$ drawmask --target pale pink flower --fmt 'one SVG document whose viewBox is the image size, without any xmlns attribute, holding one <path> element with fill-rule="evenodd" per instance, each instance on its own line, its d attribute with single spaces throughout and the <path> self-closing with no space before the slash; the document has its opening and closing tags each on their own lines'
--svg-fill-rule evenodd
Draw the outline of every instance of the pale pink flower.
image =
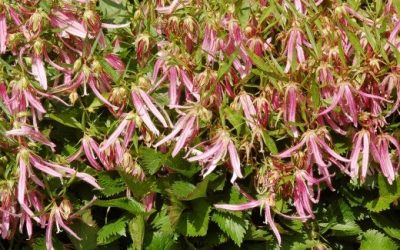
<svg viewBox="0 0 400 250">
<path fill-rule="evenodd" d="M 237 102 L 239 107 L 243 110 L 244 115 L 246 119 L 246 124 L 253 130 L 255 130 L 258 124 L 257 119 L 256 121 L 257 114 L 256 109 L 254 105 L 251 97 L 247 92 L 243 91 L 235 98 L 235 102 Z"/>
<path fill-rule="evenodd" d="M 257 200 L 251 199 L 251 201 L 246 203 L 237 205 L 225 204 L 215 204 L 214 207 L 221 209 L 223 209 L 233 211 L 241 211 L 251 209 L 257 207 L 263 208 L 264 210 L 265 221 L 263 222 L 268 225 L 269 225 L 275 236 L 277 240 L 279 245 L 281 245 L 281 236 L 278 229 L 277 228 L 271 214 L 272 201 L 271 200 L 270 202 L 268 198 L 262 198 L 264 199 Z"/>
<path fill-rule="evenodd" d="M 159 135 L 159 131 L 151 120 L 148 111 L 150 111 L 161 123 L 164 127 L 168 127 L 167 123 L 164 117 L 157 108 L 154 103 L 151 97 L 145 92 L 141 89 L 137 87 L 134 87 L 131 92 L 132 100 L 132 101 L 137 113 L 141 119 L 150 131 L 156 135 Z"/>
<path fill-rule="evenodd" d="M 161 14 L 170 14 L 176 10 L 182 7 L 183 7 L 182 0 L 173 0 L 170 4 L 169 6 L 160 6 L 156 7 L 156 11 Z"/>
<path fill-rule="evenodd" d="M 135 118 L 135 114 L 131 113 L 127 113 L 122 115 L 122 120 L 120 124 L 100 148 L 100 152 L 103 151 L 112 145 L 118 138 L 123 132 L 125 132 L 124 141 L 123 147 L 126 148 L 131 140 L 134 130 L 136 126 Z"/>
<path fill-rule="evenodd" d="M 196 135 L 199 127 L 198 115 L 201 111 L 195 108 L 196 109 L 192 109 L 187 113 L 183 113 L 183 115 L 179 118 L 170 134 L 165 137 L 153 146 L 158 147 L 163 144 L 176 138 L 176 144 L 173 150 L 172 155 L 174 158 L 178 154 L 181 149 Z"/>
<path fill-rule="evenodd" d="M 285 50 L 286 55 L 287 57 L 287 61 L 285 69 L 285 73 L 289 72 L 292 64 L 293 62 L 295 52 L 297 56 L 297 58 L 298 64 L 302 64 L 306 61 L 305 54 L 303 49 L 303 45 L 304 46 L 310 47 L 310 45 L 302 31 L 298 28 L 297 27 L 293 27 L 289 32 L 289 36 Z"/>
<path fill-rule="evenodd" d="M 400 146 L 398 140 L 386 133 L 376 136 L 375 140 L 371 144 L 371 151 L 374 158 L 380 165 L 382 173 L 387 179 L 391 185 L 394 181 L 400 166 Z M 390 152 L 389 153 L 390 148 L 390 144 L 394 146 L 395 152 L 394 156 L 398 157 L 397 158 L 397 165 L 393 166 L 392 158 Z"/>
<path fill-rule="evenodd" d="M 6 137 L 7 136 L 23 136 L 34 140 L 44 145 L 49 146 L 52 150 L 54 153 L 56 145 L 46 138 L 41 132 L 37 131 L 26 125 L 21 125 L 20 128 L 16 128 L 5 132 Z"/>
<path fill-rule="evenodd" d="M 81 238 L 69 227 L 67 225 L 64 221 L 62 214 L 61 208 L 55 204 L 52 208 L 49 215 L 48 222 L 46 230 L 46 246 L 47 250 L 53 250 L 52 235 L 54 224 L 55 223 L 57 230 L 57 232 L 60 232 L 62 228 L 63 229 L 75 238 L 79 240 L 81 240 Z"/>
<path fill-rule="evenodd" d="M 293 84 L 291 84 L 287 86 L 285 94 L 284 115 L 284 121 L 289 124 L 289 126 L 292 132 L 294 137 L 296 138 L 300 135 L 295 125 L 291 124 L 296 122 L 297 104 L 299 96 L 298 92 L 298 88 Z"/>
<path fill-rule="evenodd" d="M 60 10 L 55 10 L 57 11 L 53 11 L 51 16 L 50 17 L 50 22 L 54 27 L 62 29 L 63 34 L 61 35 L 66 36 L 65 32 L 66 33 L 76 36 L 83 39 L 87 36 L 88 32 L 87 31 L 82 23 L 78 21 L 76 17 L 69 13 L 64 12 Z"/>
<path fill-rule="evenodd" d="M 7 37 L 7 29 L 6 16 L 4 12 L 2 13 L 0 13 L 0 54 L 4 54 L 5 53 L 7 48 L 6 49 Z"/>
<path fill-rule="evenodd" d="M 198 161 L 201 163 L 206 165 L 202 172 L 204 177 L 208 175 L 214 171 L 220 161 L 223 161 L 228 152 L 230 161 L 233 171 L 233 175 L 231 179 L 232 184 L 238 178 L 236 177 L 243 178 L 240 167 L 240 160 L 235 146 L 232 140 L 229 135 L 229 133 L 224 130 L 220 129 L 214 137 L 210 141 L 210 145 L 205 148 L 207 149 L 203 152 L 200 152 L 193 149 L 191 151 L 197 155 L 189 158 L 188 159 L 189 162 Z"/>
<path fill-rule="evenodd" d="M 323 138 L 327 136 L 327 131 L 319 130 L 321 131 L 315 130 L 309 130 L 303 134 L 300 143 L 294 146 L 275 156 L 275 157 L 280 158 L 287 158 L 292 156 L 294 152 L 299 151 L 305 144 L 307 149 L 307 160 L 310 164 L 314 162 L 319 166 L 325 168 L 329 166 L 328 164 L 324 162 L 322 153 L 321 149 L 325 151 L 329 155 L 328 160 L 330 160 L 330 157 L 339 161 L 345 162 L 349 162 L 349 160 L 341 156 L 331 149 L 328 145 Z"/>
</svg>

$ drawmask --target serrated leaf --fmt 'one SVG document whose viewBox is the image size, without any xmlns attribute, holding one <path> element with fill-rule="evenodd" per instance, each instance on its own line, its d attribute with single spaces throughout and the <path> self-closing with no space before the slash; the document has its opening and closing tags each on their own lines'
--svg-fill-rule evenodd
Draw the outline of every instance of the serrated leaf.
<svg viewBox="0 0 400 250">
<path fill-rule="evenodd" d="M 175 196 L 180 200 L 192 200 L 203 197 L 206 197 L 207 192 L 207 188 L 209 181 L 208 177 L 202 181 L 196 185 L 196 186 L 188 182 L 181 181 L 177 181 L 173 183 L 172 187 L 172 191 Z"/>
<path fill-rule="evenodd" d="M 370 215 L 372 220 L 375 224 L 378 227 L 382 229 L 385 233 L 394 238 L 400 240 L 400 223 L 398 220 L 396 215 L 387 213 L 382 213 L 378 214 L 372 214 Z"/>
<path fill-rule="evenodd" d="M 392 203 L 399 199 L 400 199 L 400 182 L 398 177 L 391 185 L 387 182 L 387 181 L 384 176 L 379 175 L 378 178 L 379 197 L 378 198 L 373 200 L 366 203 L 365 207 L 369 210 L 373 212 L 380 212 L 389 209 Z"/>
<path fill-rule="evenodd" d="M 131 213 L 136 215 L 145 213 L 144 206 L 140 203 L 131 198 L 116 198 L 118 199 L 104 200 L 96 200 L 93 205 L 104 207 L 113 207 L 123 209 Z"/>
<path fill-rule="evenodd" d="M 129 231 L 131 238 L 133 242 L 133 249 L 140 250 L 142 249 L 143 245 L 144 236 L 145 232 L 145 221 L 143 216 L 141 215 L 139 215 L 129 221 L 128 226 Z"/>
<path fill-rule="evenodd" d="M 156 173 L 161 167 L 168 157 L 167 155 L 150 148 L 141 147 L 139 150 L 139 160 L 140 164 L 144 169 L 148 171 L 150 175 L 152 175 Z"/>
<path fill-rule="evenodd" d="M 173 235 L 161 232 L 155 232 L 153 235 L 153 236 L 150 243 L 145 249 L 148 250 L 174 250 L 176 249 Z"/>
<path fill-rule="evenodd" d="M 113 178 L 107 173 L 100 173 L 97 179 L 100 186 L 104 188 L 101 191 L 104 196 L 109 197 L 117 194 L 125 190 L 126 190 L 126 185 L 124 181 L 120 178 Z"/>
<path fill-rule="evenodd" d="M 235 243 L 237 245 L 240 247 L 243 241 L 246 231 L 248 227 L 248 221 L 243 218 L 238 217 L 232 214 L 226 213 L 217 212 L 212 215 L 212 221 L 216 222 L 220 229 L 230 237 Z"/>
<path fill-rule="evenodd" d="M 127 220 L 126 218 L 122 218 L 112 223 L 107 224 L 100 229 L 97 234 L 97 244 L 101 245 L 105 245 L 110 243 L 114 241 L 123 236 L 126 236 L 126 226 Z"/>
<path fill-rule="evenodd" d="M 381 233 L 376 230 L 369 230 L 363 234 L 363 238 L 361 242 L 360 249 L 361 250 L 375 250 L 380 249 L 391 250 L 395 250 L 399 249 L 395 242 L 388 237 Z"/>
<path fill-rule="evenodd" d="M 209 221 L 209 215 L 211 208 L 209 204 L 203 199 L 192 200 L 189 207 L 182 214 L 180 218 L 177 226 L 177 230 L 184 235 L 192 237 L 202 236 L 206 235 L 208 227 Z"/>
</svg>

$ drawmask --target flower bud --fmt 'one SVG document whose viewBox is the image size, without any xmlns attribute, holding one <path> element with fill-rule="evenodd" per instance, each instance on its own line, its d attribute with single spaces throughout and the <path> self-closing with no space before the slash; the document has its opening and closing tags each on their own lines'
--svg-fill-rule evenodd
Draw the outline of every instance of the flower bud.
<svg viewBox="0 0 400 250">
<path fill-rule="evenodd" d="M 74 105 L 78 99 L 79 97 L 78 93 L 75 91 L 74 91 L 70 93 L 69 98 L 71 104 Z"/>
<path fill-rule="evenodd" d="M 35 54 L 37 55 L 41 55 L 43 53 L 43 49 L 44 45 L 43 41 L 39 40 L 36 40 L 34 43 L 33 47 L 34 51 Z"/>
<path fill-rule="evenodd" d="M 68 220 L 68 219 L 71 214 L 73 210 L 72 204 L 71 203 L 68 199 L 64 199 L 61 203 L 59 207 L 61 216 L 66 220 Z"/>
<path fill-rule="evenodd" d="M 73 72 L 75 72 L 75 73 L 79 71 L 81 69 L 82 65 L 82 59 L 80 58 L 76 60 L 73 65 Z"/>
</svg>

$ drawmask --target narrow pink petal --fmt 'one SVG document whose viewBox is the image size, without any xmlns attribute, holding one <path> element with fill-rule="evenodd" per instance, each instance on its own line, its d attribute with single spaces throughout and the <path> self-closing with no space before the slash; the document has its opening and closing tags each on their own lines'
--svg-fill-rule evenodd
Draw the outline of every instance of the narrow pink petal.
<svg viewBox="0 0 400 250">
<path fill-rule="evenodd" d="M 279 245 L 281 245 L 281 237 L 279 232 L 276 226 L 272 217 L 269 204 L 266 202 L 264 203 L 265 207 L 265 223 L 269 225 L 272 230 L 274 234 L 277 239 Z"/>
<path fill-rule="evenodd" d="M 7 32 L 7 28 L 6 17 L 4 13 L 4 12 L 0 14 L 0 54 L 4 54 L 6 51 Z"/>
<path fill-rule="evenodd" d="M 157 147 L 173 139 L 186 125 L 188 120 L 190 119 L 190 116 L 188 115 L 184 115 L 186 116 L 183 116 L 178 120 L 170 134 L 165 137 L 153 146 Z"/>
<path fill-rule="evenodd" d="M 84 26 L 75 19 L 71 17 L 66 15 L 60 11 L 55 11 L 51 17 L 49 21 L 53 24 L 52 25 L 62 29 L 66 32 L 74 36 L 81 37 L 79 38 L 85 39 L 87 35 L 87 31 Z"/>
<path fill-rule="evenodd" d="M 303 147 L 306 142 L 306 140 L 304 137 L 297 145 L 293 146 L 292 147 L 277 155 L 273 155 L 273 157 L 280 158 L 287 158 L 292 156 L 293 152 L 297 151 L 298 150 L 302 147 Z"/>
<path fill-rule="evenodd" d="M 323 167 L 327 167 L 328 165 L 323 161 L 321 153 L 317 145 L 316 140 L 316 136 L 310 136 L 310 137 L 307 144 L 308 150 L 310 150 L 313 157 L 314 157 L 315 161 L 319 166 Z"/>
<path fill-rule="evenodd" d="M 88 83 L 91 89 L 96 96 L 98 98 L 105 104 L 110 107 L 116 110 L 119 109 L 118 107 L 112 104 L 106 99 L 103 96 L 99 91 L 95 85 L 95 79 L 93 78 L 91 78 Z"/>
<path fill-rule="evenodd" d="M 171 67 L 169 70 L 169 75 L 168 73 L 170 83 L 169 86 L 169 95 L 170 101 L 169 106 L 178 104 L 177 95 L 177 90 L 178 92 L 177 86 L 178 88 L 177 72 L 175 67 Z"/>
<path fill-rule="evenodd" d="M 291 31 L 289 37 L 288 44 L 286 49 L 287 51 L 287 63 L 284 71 L 285 73 L 289 72 L 292 64 L 294 51 L 295 49 L 295 45 L 297 34 L 295 31 Z"/>
<path fill-rule="evenodd" d="M 234 172 L 239 178 L 243 178 L 243 176 L 241 172 L 240 165 L 240 161 L 239 156 L 237 152 L 236 148 L 232 141 L 228 144 L 228 150 L 231 164 Z"/>
<path fill-rule="evenodd" d="M 53 228 L 54 224 L 54 210 L 52 210 L 49 216 L 49 217 L 46 229 L 46 249 L 49 250 L 53 250 L 52 235 Z"/>
<path fill-rule="evenodd" d="M 60 178 L 64 177 L 63 176 L 63 175 L 49 167 L 44 164 L 36 158 L 31 155 L 30 158 L 30 160 L 33 166 L 39 170 L 43 172 L 48 174 L 49 175 Z"/>
<path fill-rule="evenodd" d="M 130 23 L 118 24 L 102 23 L 101 26 L 102 28 L 111 29 L 126 28 L 130 26 Z"/>
<path fill-rule="evenodd" d="M 176 144 L 172 153 L 173 158 L 174 157 L 177 155 L 184 145 L 188 137 L 189 138 L 193 132 L 194 129 L 193 128 L 196 118 L 195 116 L 191 116 L 187 123 L 185 128 L 183 129 L 181 134 Z"/>
<path fill-rule="evenodd" d="M 32 73 L 35 77 L 36 80 L 38 80 L 41 86 L 44 90 L 47 90 L 47 78 L 45 69 L 43 61 L 41 57 L 42 56 L 34 56 L 32 62 Z"/>
<path fill-rule="evenodd" d="M 158 12 L 161 14 L 170 14 L 175 11 L 178 6 L 179 6 L 179 1 L 181 0 L 173 0 L 171 4 L 169 6 L 157 7 L 156 10 Z"/>
<path fill-rule="evenodd" d="M 358 175 L 358 159 L 361 149 L 361 141 L 362 137 L 359 135 L 356 137 L 357 139 L 351 155 L 350 161 L 350 170 L 352 177 L 354 177 Z"/>
<path fill-rule="evenodd" d="M 31 107 L 35 108 L 38 112 L 42 113 L 46 113 L 46 111 L 40 102 L 34 97 L 33 97 L 31 92 L 27 90 L 24 90 L 23 92 L 25 97 L 31 106 Z"/>
<path fill-rule="evenodd" d="M 204 152 L 196 156 L 191 157 L 187 159 L 190 162 L 195 161 L 199 161 L 204 160 L 223 150 L 224 143 L 221 141 L 215 144 L 210 148 L 209 148 Z"/>
<path fill-rule="evenodd" d="M 102 151 L 103 151 L 109 147 L 116 141 L 119 136 L 123 131 L 125 129 L 129 122 L 127 118 L 125 117 L 117 128 L 110 136 L 108 140 L 101 146 L 99 150 Z"/>
<path fill-rule="evenodd" d="M 336 107 L 343 96 L 344 92 L 344 87 L 342 86 L 340 86 L 338 92 L 334 94 L 333 99 L 331 105 L 327 108 L 326 108 L 321 112 L 318 115 L 320 116 L 328 113 L 334 109 Z"/>
<path fill-rule="evenodd" d="M 160 121 L 164 127 L 168 127 L 168 126 L 164 118 L 153 103 L 151 99 L 148 95 L 147 93 L 140 89 L 139 92 L 140 95 L 142 99 L 146 105 L 149 109 L 154 115 Z"/>
<path fill-rule="evenodd" d="M 341 161 L 346 162 L 350 162 L 350 160 L 341 156 L 338 154 L 327 145 L 324 141 L 317 137 L 316 139 L 318 144 L 321 145 L 324 150 L 333 157 Z"/>
<path fill-rule="evenodd" d="M 95 156 L 91 148 L 87 139 L 85 137 L 82 142 L 82 147 L 85 153 L 86 157 L 91 165 L 91 166 L 97 170 L 102 170 L 102 168 L 97 162 L 95 158 Z"/>
<path fill-rule="evenodd" d="M 348 85 L 345 85 L 344 87 L 345 91 L 344 93 L 346 98 L 347 104 L 350 111 L 350 114 L 352 118 L 354 126 L 357 126 L 357 122 L 358 120 L 357 116 L 358 112 L 357 111 L 357 106 L 351 91 Z"/>
<path fill-rule="evenodd" d="M 247 203 L 235 205 L 227 204 L 215 204 L 214 207 L 216 208 L 228 210 L 233 211 L 240 211 L 249 209 L 261 206 L 261 202 L 257 200 L 255 200 Z"/>
<path fill-rule="evenodd" d="M 369 137 L 368 133 L 364 133 L 363 136 L 363 153 L 362 166 L 361 177 L 364 181 L 365 180 L 367 173 L 369 162 L 369 146 L 370 142 L 369 141 Z"/>
<path fill-rule="evenodd" d="M 158 136 L 159 135 L 159 131 L 151 120 L 146 108 L 143 103 L 141 99 L 137 93 L 134 91 L 131 92 L 133 103 L 138 114 L 149 130 L 153 133 Z"/>
<path fill-rule="evenodd" d="M 63 221 L 63 219 L 59 211 L 60 210 L 56 208 L 55 210 L 55 214 L 54 216 L 57 224 L 71 235 L 77 239 L 80 240 L 82 239 L 66 225 Z"/>
</svg>

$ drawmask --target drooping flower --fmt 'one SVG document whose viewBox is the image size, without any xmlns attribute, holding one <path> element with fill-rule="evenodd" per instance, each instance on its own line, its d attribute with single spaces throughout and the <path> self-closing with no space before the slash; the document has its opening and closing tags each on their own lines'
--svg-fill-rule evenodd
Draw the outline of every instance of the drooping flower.
<svg viewBox="0 0 400 250">
<path fill-rule="evenodd" d="M 233 211 L 241 211 L 251 209 L 257 207 L 263 208 L 264 210 L 264 216 L 265 218 L 264 223 L 268 225 L 269 225 L 275 236 L 277 240 L 279 245 L 281 245 L 281 236 L 277 227 L 272 217 L 271 210 L 273 206 L 274 202 L 272 197 L 263 198 L 258 200 L 256 200 L 252 198 L 249 202 L 242 204 L 237 205 L 225 204 L 215 204 L 214 207 L 221 209 L 223 209 Z"/>
<path fill-rule="evenodd" d="M 278 158 L 287 158 L 293 156 L 294 152 L 299 151 L 305 144 L 307 151 L 307 160 L 310 164 L 314 161 L 318 166 L 326 168 L 329 165 L 324 161 L 321 150 L 322 148 L 329 156 L 327 160 L 330 160 L 330 157 L 339 161 L 344 162 L 349 162 L 349 160 L 341 156 L 329 147 L 323 138 L 327 136 L 327 131 L 324 129 L 317 130 L 310 130 L 306 132 L 302 135 L 301 141 L 296 145 L 274 156 Z"/>
<path fill-rule="evenodd" d="M 176 144 L 173 150 L 172 155 L 174 157 L 179 153 L 181 149 L 191 141 L 197 133 L 199 128 L 199 118 L 203 118 L 205 120 L 210 120 L 210 114 L 205 108 L 200 105 L 195 105 L 192 107 L 181 107 L 181 109 L 188 109 L 187 113 L 182 112 L 182 116 L 179 118 L 170 134 L 165 137 L 153 146 L 158 147 L 163 144 L 176 138 Z"/>
<path fill-rule="evenodd" d="M 285 51 L 287 57 L 287 61 L 285 69 L 285 73 L 289 72 L 294 60 L 294 54 L 296 53 L 296 57 L 299 64 L 303 64 L 306 60 L 305 54 L 303 49 L 303 45 L 304 46 L 310 47 L 310 45 L 302 31 L 297 27 L 293 27 L 289 32 L 289 36 L 285 50 Z"/>
<path fill-rule="evenodd" d="M 6 132 L 5 133 L 6 136 L 23 136 L 34 140 L 44 145 L 49 146 L 52 150 L 54 153 L 56 145 L 45 137 L 41 132 L 37 131 L 26 125 L 22 125 L 18 128 L 17 128 L 10 130 Z"/>
<path fill-rule="evenodd" d="M 159 131 L 151 120 L 149 114 L 148 110 L 149 111 L 159 120 L 164 127 L 168 127 L 168 125 L 164 117 L 157 108 L 148 94 L 138 87 L 133 87 L 131 92 L 132 100 L 132 101 L 137 113 L 143 122 L 150 131 L 156 135 L 159 135 Z"/>
<path fill-rule="evenodd" d="M 55 10 L 50 17 L 50 22 L 54 27 L 59 28 L 62 30 L 62 36 L 67 36 L 67 33 L 74 36 L 78 37 L 82 39 L 86 38 L 86 37 L 88 33 L 86 29 L 82 23 L 71 13 L 66 12 L 62 10 Z"/>
<path fill-rule="evenodd" d="M 386 133 L 376 136 L 375 140 L 371 144 L 371 151 L 374 157 L 375 161 L 377 161 L 380 165 L 381 170 L 382 174 L 386 177 L 389 183 L 392 184 L 396 177 L 400 166 L 400 145 L 397 139 L 390 135 Z M 394 161 L 391 159 L 393 158 L 390 152 L 390 144 L 394 146 L 395 152 L 394 156 L 397 156 L 397 163 L 394 167 Z"/>
<path fill-rule="evenodd" d="M 232 184 L 238 178 L 236 177 L 243 178 L 240 167 L 240 159 L 235 146 L 227 131 L 220 129 L 214 137 L 210 141 L 210 145 L 205 147 L 207 149 L 203 152 L 192 149 L 191 152 L 197 155 L 188 158 L 188 162 L 198 161 L 205 165 L 203 172 L 204 177 L 208 175 L 214 171 L 220 161 L 223 161 L 226 155 L 229 154 L 230 162 L 233 170 L 233 174 L 231 180 Z"/>
<path fill-rule="evenodd" d="M 285 97 L 284 120 L 284 121 L 289 124 L 289 126 L 292 132 L 294 137 L 296 138 L 300 135 L 295 125 L 291 124 L 296 122 L 297 104 L 299 96 L 297 87 L 293 84 L 291 84 L 286 87 Z"/>
</svg>

